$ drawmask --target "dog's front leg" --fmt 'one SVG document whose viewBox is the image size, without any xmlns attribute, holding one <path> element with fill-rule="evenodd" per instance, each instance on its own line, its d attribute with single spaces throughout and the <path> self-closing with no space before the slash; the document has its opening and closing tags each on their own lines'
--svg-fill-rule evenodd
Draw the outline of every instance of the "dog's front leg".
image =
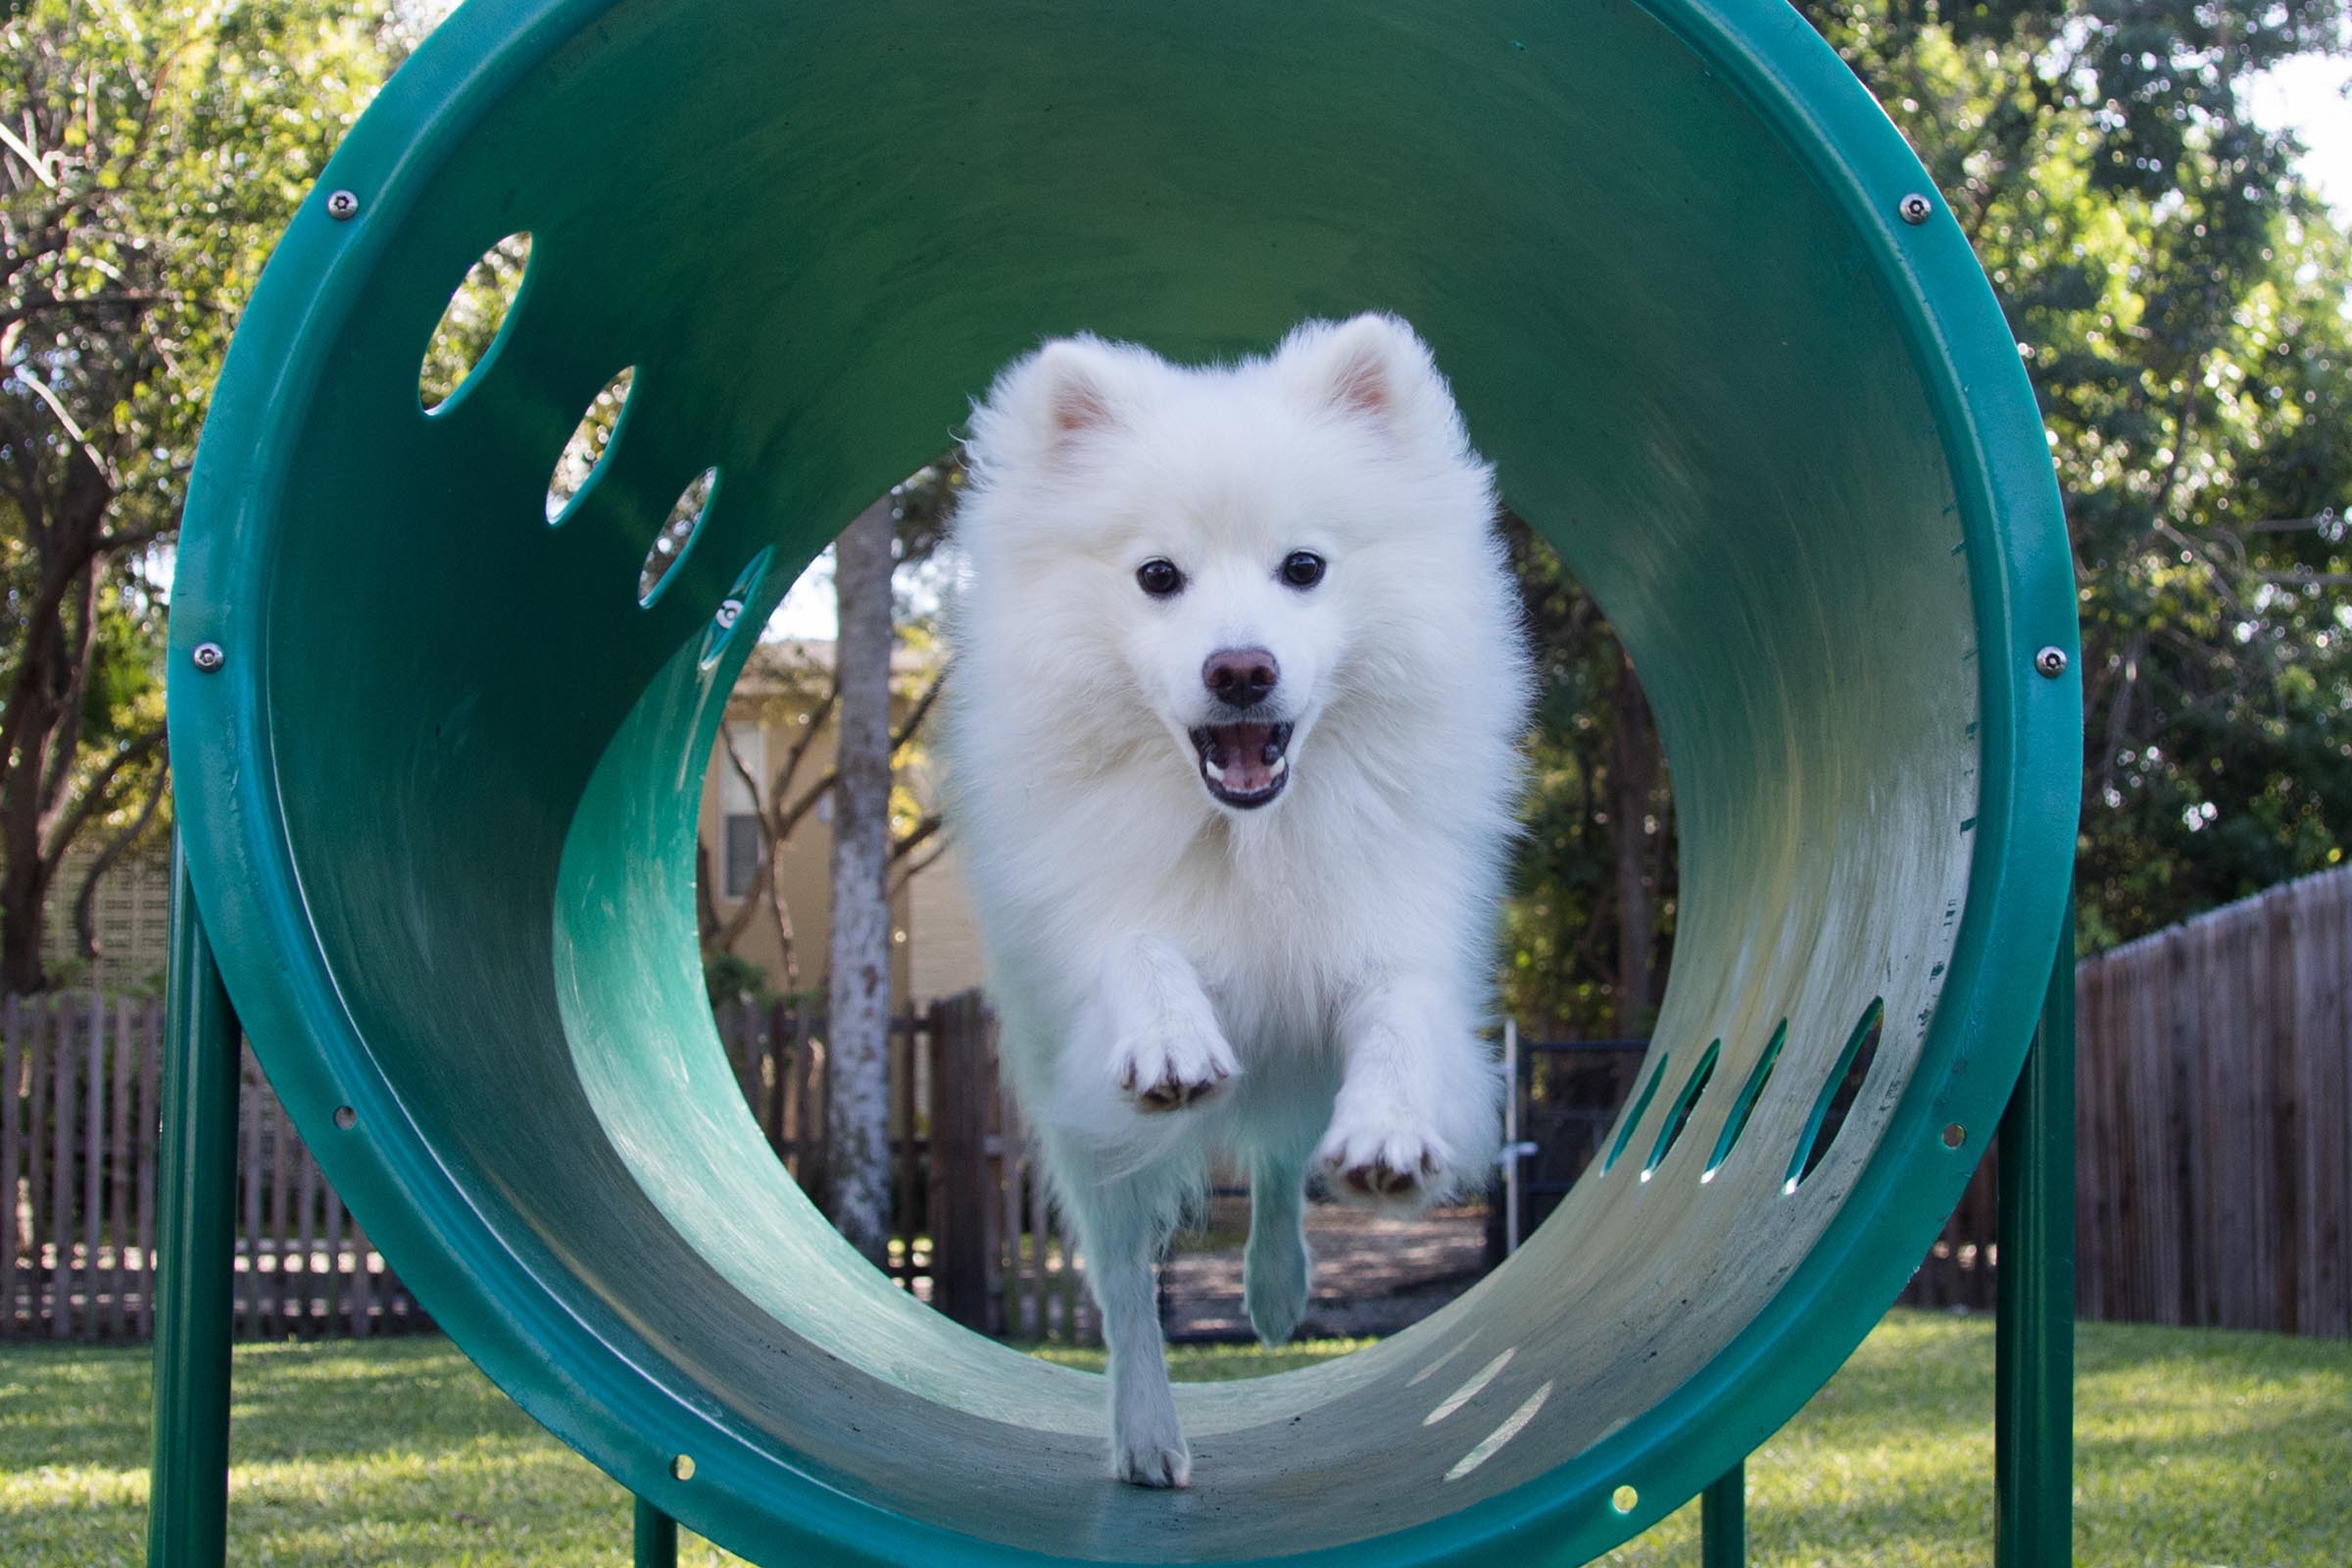
<svg viewBox="0 0 2352 1568">
<path fill-rule="evenodd" d="M 1501 1084 L 1498 1063 L 1474 1032 L 1472 1012 L 1458 990 L 1433 975 L 1386 977 L 1363 987 L 1340 1011 L 1338 1038 L 1346 1065 L 1331 1123 L 1315 1153 L 1328 1185 L 1338 1195 L 1407 1208 L 1485 1184 L 1498 1149 Z"/>
<path fill-rule="evenodd" d="M 1110 1401 L 1110 1469 L 1115 1480 L 1157 1489 L 1189 1486 L 1191 1457 L 1179 1424 L 1165 1360 L 1153 1268 L 1154 1256 L 1170 1221 L 1170 1207 L 1180 1205 L 1183 1183 L 1164 1170 L 1102 1179 L 1077 1168 L 1062 1184 L 1062 1204 L 1074 1224 L 1084 1255 L 1087 1283 L 1100 1311 L 1108 1363 Z"/>
</svg>

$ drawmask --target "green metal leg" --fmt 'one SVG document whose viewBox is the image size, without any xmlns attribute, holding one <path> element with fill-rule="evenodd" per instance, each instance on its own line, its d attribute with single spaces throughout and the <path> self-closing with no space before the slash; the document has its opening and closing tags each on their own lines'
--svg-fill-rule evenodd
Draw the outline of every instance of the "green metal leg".
<svg viewBox="0 0 2352 1568">
<path fill-rule="evenodd" d="M 1701 1559 L 1703 1568 L 1743 1568 L 1746 1561 L 1744 1504 L 1744 1466 L 1741 1462 L 1712 1484 L 1702 1493 L 1702 1529 Z"/>
<path fill-rule="evenodd" d="M 238 1027 L 190 894 L 184 858 L 175 854 L 158 1196 L 160 1200 L 154 1374 L 154 1438 L 147 1562 L 154 1568 L 220 1568 L 225 1558 L 236 1152 L 240 1061 Z"/>
<path fill-rule="evenodd" d="M 2072 1476 L 2075 1147 L 2074 914 L 2071 901 L 2036 1040 L 1999 1131 L 1996 1372 L 1996 1568 L 2049 1568 L 2072 1563 Z"/>
<path fill-rule="evenodd" d="M 634 1559 L 635 1568 L 675 1568 L 677 1560 L 678 1525 L 642 1497 L 635 1499 Z"/>
</svg>

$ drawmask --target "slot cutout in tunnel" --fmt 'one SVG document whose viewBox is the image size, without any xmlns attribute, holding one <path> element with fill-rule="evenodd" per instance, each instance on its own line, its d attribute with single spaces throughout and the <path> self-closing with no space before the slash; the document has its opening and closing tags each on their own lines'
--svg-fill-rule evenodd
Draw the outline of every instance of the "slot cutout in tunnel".
<svg viewBox="0 0 2352 1568">
<path fill-rule="evenodd" d="M 418 390 L 420 406 L 427 415 L 441 415 L 487 368 L 501 344 L 529 272 L 531 235 L 519 231 L 497 242 L 476 261 L 454 291 L 429 339 L 419 367 Z"/>
<path fill-rule="evenodd" d="M 1701 1176 L 1701 1182 L 1711 1182 L 1732 1153 L 1772 1075 L 1787 1039 L 1788 1023 L 1784 1018 L 1776 1029 L 1740 1094 Z"/>
<path fill-rule="evenodd" d="M 1854 1027 L 1817 1100 L 1789 1166 L 1784 1190 L 1792 1194 L 1812 1173 L 1834 1144 L 1870 1072 L 1881 1038 L 1885 1011 L 1883 999 L 1874 999 Z"/>
<path fill-rule="evenodd" d="M 1615 1165 L 1624 1152 L 1661 1084 L 1671 1056 L 1661 1050 L 1655 1064 L 1640 1094 L 1627 1113 L 1601 1169 L 1604 1175 Z"/>
<path fill-rule="evenodd" d="M 1647 1182 L 1671 1153 L 1688 1124 L 1697 1102 L 1709 1085 L 1721 1052 L 1721 1040 L 1711 1042 L 1697 1066 L 1677 1096 L 1666 1123 L 1644 1165 L 1641 1180 Z"/>
<path fill-rule="evenodd" d="M 619 433 L 633 388 L 634 367 L 620 369 L 590 402 L 559 456 L 548 483 L 545 514 L 550 526 L 564 522 L 581 496 L 588 492 Z"/>
</svg>

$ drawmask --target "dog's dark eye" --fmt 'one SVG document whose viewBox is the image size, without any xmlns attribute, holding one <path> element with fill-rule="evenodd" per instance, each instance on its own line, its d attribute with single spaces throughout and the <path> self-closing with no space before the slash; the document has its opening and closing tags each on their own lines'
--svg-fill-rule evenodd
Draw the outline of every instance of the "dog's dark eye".
<svg viewBox="0 0 2352 1568">
<path fill-rule="evenodd" d="M 1138 568 L 1136 575 L 1139 586 L 1149 595 L 1155 598 L 1167 598 L 1179 592 L 1185 586 L 1185 578 L 1179 569 L 1166 559 L 1152 559 Z"/>
<path fill-rule="evenodd" d="M 1283 581 L 1291 586 L 1302 589 L 1312 587 L 1322 579 L 1326 564 L 1323 558 L 1310 552 L 1298 551 L 1290 555 L 1283 564 L 1279 573 Z"/>
</svg>

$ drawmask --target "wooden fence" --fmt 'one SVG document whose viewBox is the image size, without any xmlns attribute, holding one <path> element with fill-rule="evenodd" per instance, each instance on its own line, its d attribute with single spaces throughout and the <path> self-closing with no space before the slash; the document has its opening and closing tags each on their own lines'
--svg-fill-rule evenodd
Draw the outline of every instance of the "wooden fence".
<svg viewBox="0 0 2352 1568">
<path fill-rule="evenodd" d="M 0 1338 L 125 1339 L 152 1333 L 162 1004 L 154 1001 L 64 994 L 0 1002 Z M 892 1278 L 960 1320 L 987 1331 L 1031 1340 L 1091 1340 L 1097 1332 L 1071 1248 L 1050 1208 L 1019 1124 L 997 1081 L 993 1021 L 974 995 L 891 1023 Z M 248 1052 L 240 1102 L 234 1327 L 245 1338 L 359 1336 L 428 1328 L 430 1322 L 325 1180 Z M 823 1024 L 783 1005 L 719 1007 L 715 1022 L 750 1107 L 778 1158 L 794 1178 L 821 1196 L 825 1162 Z"/>
<path fill-rule="evenodd" d="M 2085 1316 L 2275 1331 L 2337 1338 L 2352 1336 L 2352 866 L 2287 884 L 2086 961 L 2077 970 L 2081 1084 L 2078 1285 Z"/>
<path fill-rule="evenodd" d="M 2284 885 L 2080 962 L 2077 983 L 2077 1291 L 2079 1315 L 2087 1319 L 2259 1330 L 2333 1338 L 2352 1337 L 2352 866 Z M 1989 1309 L 1994 1300 L 1996 1156 L 1990 1150 L 1904 1300 Z"/>
<path fill-rule="evenodd" d="M 145 1336 L 153 1328 L 161 1003 L 66 994 L 0 1002 L 0 1338 L 115 1339 Z M 325 1181 L 247 1053 L 240 1098 L 238 1224 L 233 1304 L 234 1329 L 245 1337 L 369 1335 L 430 1326 Z"/>
</svg>

